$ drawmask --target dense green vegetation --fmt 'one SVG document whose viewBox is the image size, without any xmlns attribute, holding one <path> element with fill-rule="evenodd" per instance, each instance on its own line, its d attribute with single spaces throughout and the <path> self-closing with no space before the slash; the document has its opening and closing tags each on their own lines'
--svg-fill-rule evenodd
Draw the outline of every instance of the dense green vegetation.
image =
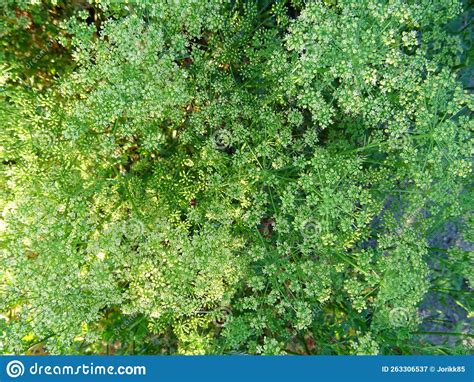
<svg viewBox="0 0 474 382">
<path fill-rule="evenodd" d="M 462 326 L 472 315 L 472 254 L 464 244 L 473 239 L 472 190 L 472 96 L 469 79 L 472 62 L 470 7 L 455 0 L 193 1 L 6 1 L 1 14 L 0 114 L 2 147 L 2 232 L 0 265 L 0 353 L 107 354 L 448 354 L 472 352 L 472 338 Z M 422 301 L 436 292 L 465 312 L 450 332 L 441 335 L 451 341 L 432 343 L 422 327 L 430 318 L 421 314 Z M 431 239 L 442 232 L 448 221 L 458 227 L 458 240 L 446 248 L 434 247 Z"/>
</svg>

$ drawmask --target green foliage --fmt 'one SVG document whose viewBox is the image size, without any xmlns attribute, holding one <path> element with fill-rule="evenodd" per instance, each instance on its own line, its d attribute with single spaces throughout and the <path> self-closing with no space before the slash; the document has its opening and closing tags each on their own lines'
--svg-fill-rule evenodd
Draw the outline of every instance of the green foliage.
<svg viewBox="0 0 474 382">
<path fill-rule="evenodd" d="M 464 197 L 471 174 L 473 98 L 457 79 L 460 64 L 465 60 L 460 38 L 447 32 L 445 25 L 463 10 L 455 0 L 406 2 L 366 0 L 318 1 L 171 1 L 96 2 L 92 8 L 100 17 L 91 23 L 85 11 L 61 24 L 60 41 L 71 53 L 76 68 L 43 91 L 22 89 L 19 75 L 3 68 L 0 119 L 3 124 L 3 225 L 0 279 L 3 292 L 0 351 L 22 353 L 41 344 L 51 353 L 130 353 L 197 354 L 250 353 L 373 354 L 428 353 L 442 351 L 421 343 L 415 333 L 422 319 L 417 311 L 431 284 L 429 236 L 446 222 L 467 218 L 471 207 Z M 455 265 L 447 277 L 472 281 L 468 254 L 457 247 L 448 254 Z"/>
<path fill-rule="evenodd" d="M 55 0 L 42 1 L 12 0 L 4 0 L 0 6 L 0 62 L 7 66 L 23 80 L 26 85 L 40 89 L 46 86 L 52 78 L 66 72 L 70 64 L 70 56 L 67 50 L 59 44 L 58 40 L 63 32 L 60 27 L 60 22 L 72 16 L 79 2 L 75 0 L 68 1 L 61 5 Z"/>
</svg>

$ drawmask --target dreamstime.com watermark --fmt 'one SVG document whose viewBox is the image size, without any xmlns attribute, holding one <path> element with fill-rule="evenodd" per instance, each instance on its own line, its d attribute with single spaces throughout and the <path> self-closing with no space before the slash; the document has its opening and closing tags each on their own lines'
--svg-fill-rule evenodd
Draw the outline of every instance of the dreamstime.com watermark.
<svg viewBox="0 0 474 382">
<path fill-rule="evenodd" d="M 230 132 L 228 130 L 224 129 L 218 129 L 212 134 L 212 138 L 213 142 L 215 148 L 219 150 L 225 150 L 229 148 L 231 146 L 232 142 L 232 136 Z"/>
<path fill-rule="evenodd" d="M 406 327 L 410 323 L 411 317 L 410 313 L 408 309 L 403 307 L 397 307 L 392 309 L 389 313 L 389 321 L 392 326 L 396 328 L 401 327 Z"/>
<path fill-rule="evenodd" d="M 96 365 L 92 362 L 88 364 L 73 365 L 39 365 L 36 362 L 28 368 L 19 360 L 11 360 L 6 366 L 6 374 L 11 378 L 17 378 L 27 374 L 35 376 L 46 375 L 52 376 L 79 375 L 89 375 L 93 376 L 102 375 L 133 376 L 145 376 L 147 372 L 146 366 L 137 365 L 129 366 L 112 366 Z"/>
</svg>

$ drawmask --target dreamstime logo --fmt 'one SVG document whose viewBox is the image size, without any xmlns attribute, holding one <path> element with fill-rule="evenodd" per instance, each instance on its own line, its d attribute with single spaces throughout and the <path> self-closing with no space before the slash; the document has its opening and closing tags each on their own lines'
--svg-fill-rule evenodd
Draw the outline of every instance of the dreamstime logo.
<svg viewBox="0 0 474 382">
<path fill-rule="evenodd" d="M 313 221 L 309 220 L 308 220 L 304 222 L 303 223 L 301 229 L 301 233 L 304 238 L 307 239 L 314 239 L 318 237 L 321 232 L 321 226 L 317 223 Z"/>
<path fill-rule="evenodd" d="M 124 223 L 123 229 L 123 233 L 128 239 L 133 240 L 143 235 L 144 231 L 144 223 L 139 220 L 135 218 L 133 218 L 128 221 Z"/>
<path fill-rule="evenodd" d="M 220 150 L 224 150 L 230 146 L 232 142 L 232 137 L 229 131 L 222 129 L 218 130 L 216 130 L 212 135 L 213 142 L 215 147 L 216 148 Z"/>
<path fill-rule="evenodd" d="M 17 360 L 13 360 L 8 363 L 6 367 L 6 371 L 7 375 L 11 378 L 15 378 L 23 376 L 25 369 L 23 363 Z"/>
<path fill-rule="evenodd" d="M 54 138 L 49 133 L 45 132 L 38 132 L 33 135 L 33 141 L 34 145 L 45 151 L 50 149 L 53 146 L 54 142 Z"/>
<path fill-rule="evenodd" d="M 389 313 L 389 318 L 390 324 L 394 327 L 402 327 L 407 326 L 410 320 L 410 315 L 408 309 L 401 307 L 400 307 L 392 309 Z"/>
<path fill-rule="evenodd" d="M 228 320 L 232 315 L 232 310 L 228 307 L 220 307 L 214 312 L 215 316 L 213 322 L 216 326 L 221 327 L 225 326 L 225 325 Z"/>
</svg>

